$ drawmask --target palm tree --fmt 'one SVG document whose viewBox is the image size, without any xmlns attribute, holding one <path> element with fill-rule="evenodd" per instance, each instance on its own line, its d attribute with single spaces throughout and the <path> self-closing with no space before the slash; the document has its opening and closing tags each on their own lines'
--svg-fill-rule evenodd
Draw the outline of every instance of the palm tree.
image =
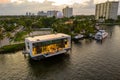
<svg viewBox="0 0 120 80">
<path fill-rule="evenodd" d="M 28 31 L 28 33 L 30 37 L 30 33 L 32 32 L 31 25 L 32 27 L 32 20 L 26 20 L 25 22 L 25 26 L 27 33 Z"/>
</svg>

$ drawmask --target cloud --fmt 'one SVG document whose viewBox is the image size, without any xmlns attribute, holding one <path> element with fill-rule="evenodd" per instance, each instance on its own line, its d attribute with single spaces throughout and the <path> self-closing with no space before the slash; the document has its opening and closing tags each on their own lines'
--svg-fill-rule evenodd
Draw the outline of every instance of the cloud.
<svg viewBox="0 0 120 80">
<path fill-rule="evenodd" d="M 74 1 L 74 3 L 70 4 L 66 4 L 54 5 L 58 3 L 54 1 L 56 0 L 43 0 L 43 2 L 37 2 L 37 0 L 36 1 L 28 0 L 30 1 L 26 0 L 11 0 L 11 3 L 10 0 L 5 0 L 5 2 L 3 5 L 1 2 L 0 7 L 0 15 L 25 15 L 27 11 L 28 12 L 37 13 L 39 11 L 55 10 L 63 11 L 61 10 L 68 5 L 71 7 L 73 7 L 74 15 L 83 14 L 87 15 L 88 14 L 95 14 L 95 1 L 97 2 L 99 0 L 80 0 L 81 1 L 85 1 L 83 2 L 79 2 L 79 3 L 76 1 L 80 1 L 78 0 L 74 0 Z M 69 1 L 73 1 L 73 0 L 67 0 Z M 4 0 L 0 1 L 2 2 Z M 60 1 L 65 1 L 63 0 L 62 0 Z"/>
<path fill-rule="evenodd" d="M 74 15 L 78 15 L 80 14 L 84 15 L 82 14 L 86 15 L 90 15 L 95 14 L 95 5 L 93 0 L 88 0 L 90 1 L 87 1 L 83 4 L 79 4 L 77 3 L 73 4 L 74 10 Z"/>
<path fill-rule="evenodd" d="M 37 13 L 37 11 L 44 10 L 45 11 L 50 10 L 56 8 L 57 10 L 57 6 L 53 6 L 51 5 L 55 2 L 47 1 L 42 2 L 44 3 L 33 2 L 29 2 L 26 0 L 27 1 L 24 0 L 24 2 L 20 3 L 17 1 L 16 3 L 16 1 L 11 3 L 1 4 L 0 7 L 0 15 L 21 15 L 22 14 L 23 15 L 27 12 Z"/>
<path fill-rule="evenodd" d="M 2 4 L 10 2 L 10 0 L 0 0 L 0 5 L 2 2 Z"/>
<path fill-rule="evenodd" d="M 52 5 L 63 5 L 64 4 L 69 5 L 73 5 L 74 3 L 85 4 L 83 3 L 91 0 L 47 0 L 49 1 L 53 1 L 56 2 Z"/>
</svg>

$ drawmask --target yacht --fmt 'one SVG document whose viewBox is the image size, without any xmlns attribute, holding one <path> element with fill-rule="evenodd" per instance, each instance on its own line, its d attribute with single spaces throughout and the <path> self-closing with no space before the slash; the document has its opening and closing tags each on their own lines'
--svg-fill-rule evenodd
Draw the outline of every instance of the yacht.
<svg viewBox="0 0 120 80">
<path fill-rule="evenodd" d="M 95 35 L 95 39 L 97 40 L 101 40 L 107 37 L 108 35 L 108 33 L 104 30 L 99 30 Z"/>
<path fill-rule="evenodd" d="M 79 35 L 74 36 L 73 41 L 76 42 L 83 39 L 84 37 L 85 36 L 81 34 L 77 34 Z"/>
</svg>

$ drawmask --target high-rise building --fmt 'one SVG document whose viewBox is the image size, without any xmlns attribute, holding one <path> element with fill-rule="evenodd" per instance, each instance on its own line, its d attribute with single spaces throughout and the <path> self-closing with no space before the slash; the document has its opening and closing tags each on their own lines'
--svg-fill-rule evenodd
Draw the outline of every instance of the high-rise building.
<svg viewBox="0 0 120 80">
<path fill-rule="evenodd" d="M 26 16 L 34 16 L 34 13 L 28 12 L 26 12 Z"/>
<path fill-rule="evenodd" d="M 28 16 L 28 12 L 26 12 L 26 16 Z"/>
<path fill-rule="evenodd" d="M 54 10 L 50 11 L 47 11 L 47 17 L 51 17 L 55 16 L 56 17 L 58 11 Z"/>
<path fill-rule="evenodd" d="M 69 8 L 68 6 L 61 11 L 63 11 L 63 15 L 64 17 L 68 17 L 68 18 L 72 16 L 73 16 L 73 8 Z"/>
<path fill-rule="evenodd" d="M 46 14 L 44 11 L 40 11 L 36 14 L 39 16 L 47 16 L 47 12 Z"/>
<path fill-rule="evenodd" d="M 97 4 L 96 5 L 96 10 L 95 14 L 96 20 L 102 19 L 101 18 L 106 20 L 107 19 L 111 19 L 116 20 L 117 18 L 118 8 L 119 2 L 117 1 L 106 1 L 108 2 Z"/>
</svg>

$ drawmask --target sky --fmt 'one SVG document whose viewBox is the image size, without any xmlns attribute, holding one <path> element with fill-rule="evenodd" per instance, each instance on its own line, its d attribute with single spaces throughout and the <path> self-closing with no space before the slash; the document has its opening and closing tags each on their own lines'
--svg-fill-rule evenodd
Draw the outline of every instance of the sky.
<svg viewBox="0 0 120 80">
<path fill-rule="evenodd" d="M 31 12 L 36 14 L 39 11 L 57 10 L 62 11 L 63 8 L 67 6 L 69 6 L 73 8 L 73 14 L 76 15 L 91 15 L 95 14 L 95 4 L 107 1 L 107 0 L 0 0 L 0 15 L 25 15 L 27 11 L 28 12 Z M 120 10 L 119 9 L 118 14 L 120 14 Z M 112 0 L 108 0 L 110 1 L 112 1 Z M 117 0 L 114 0 L 115 1 Z"/>
</svg>

